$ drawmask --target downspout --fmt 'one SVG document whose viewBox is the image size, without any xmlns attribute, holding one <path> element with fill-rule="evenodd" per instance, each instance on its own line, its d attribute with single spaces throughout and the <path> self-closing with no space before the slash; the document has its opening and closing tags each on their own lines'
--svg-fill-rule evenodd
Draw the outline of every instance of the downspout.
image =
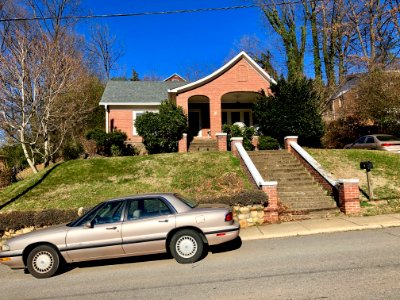
<svg viewBox="0 0 400 300">
<path fill-rule="evenodd" d="M 108 105 L 106 104 L 104 104 L 106 117 L 105 120 L 106 124 L 105 129 L 106 127 L 106 133 L 109 133 L 109 116 Z"/>
</svg>

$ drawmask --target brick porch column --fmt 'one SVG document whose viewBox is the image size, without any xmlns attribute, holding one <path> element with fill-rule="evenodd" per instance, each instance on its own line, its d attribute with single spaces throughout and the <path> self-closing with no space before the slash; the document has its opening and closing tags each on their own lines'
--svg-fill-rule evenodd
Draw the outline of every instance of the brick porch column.
<svg viewBox="0 0 400 300">
<path fill-rule="evenodd" d="M 290 142 L 295 142 L 296 144 L 298 140 L 298 136 L 288 136 L 284 138 L 284 143 L 285 149 L 287 149 L 290 154 L 292 150 L 290 146 Z"/>
<path fill-rule="evenodd" d="M 216 135 L 217 139 L 217 143 L 218 151 L 221 151 L 226 152 L 227 150 L 227 133 L 217 133 Z"/>
<path fill-rule="evenodd" d="M 236 147 L 236 143 L 244 144 L 243 143 L 243 137 L 232 137 L 231 140 L 231 151 L 234 156 L 238 157 L 239 155 L 238 151 Z"/>
<path fill-rule="evenodd" d="M 187 150 L 187 134 L 185 133 L 184 132 L 181 140 L 179 140 L 178 145 L 178 151 L 179 153 L 183 153 L 187 152 L 188 148 Z"/>
<path fill-rule="evenodd" d="M 271 182 L 266 182 L 261 186 L 261 190 L 267 194 L 268 196 L 268 206 L 264 208 L 264 222 L 269 223 L 275 223 L 279 221 L 278 208 L 278 198 L 277 183 L 278 182 L 275 181 Z"/>
<path fill-rule="evenodd" d="M 252 145 L 255 147 L 254 150 L 257 151 L 260 149 L 258 148 L 259 142 L 259 136 L 253 136 L 252 139 Z"/>
<path fill-rule="evenodd" d="M 361 211 L 360 207 L 359 190 L 359 179 L 338 179 L 339 199 L 339 203 L 340 209 L 343 213 L 348 214 L 359 214 Z"/>
</svg>

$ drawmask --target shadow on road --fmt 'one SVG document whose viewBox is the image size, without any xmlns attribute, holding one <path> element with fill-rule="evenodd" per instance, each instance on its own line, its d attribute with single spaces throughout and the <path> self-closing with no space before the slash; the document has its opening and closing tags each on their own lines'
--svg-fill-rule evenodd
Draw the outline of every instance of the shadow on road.
<svg viewBox="0 0 400 300">
<path fill-rule="evenodd" d="M 162 253 L 164 254 L 159 254 L 140 256 L 112 259 L 92 261 L 75 263 L 66 265 L 60 269 L 57 275 L 60 275 L 71 271 L 76 268 L 90 268 L 103 266 L 123 264 L 127 264 L 147 262 L 153 261 L 168 260 L 173 259 L 169 253 Z M 199 260 L 206 258 L 209 252 L 213 253 L 220 253 L 232 251 L 236 250 L 240 248 L 242 244 L 240 237 L 237 237 L 236 239 L 226 243 L 209 247 L 204 251 L 203 255 Z"/>
</svg>

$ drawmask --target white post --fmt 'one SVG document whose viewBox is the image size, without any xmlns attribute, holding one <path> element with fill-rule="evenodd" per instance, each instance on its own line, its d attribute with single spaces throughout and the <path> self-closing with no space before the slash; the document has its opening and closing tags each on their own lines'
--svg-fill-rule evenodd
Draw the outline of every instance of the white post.
<svg viewBox="0 0 400 300">
<path fill-rule="evenodd" d="M 107 105 L 104 106 L 105 108 L 106 119 L 105 117 L 106 124 L 105 129 L 106 127 L 106 133 L 109 133 L 109 118 L 108 107 Z"/>
</svg>

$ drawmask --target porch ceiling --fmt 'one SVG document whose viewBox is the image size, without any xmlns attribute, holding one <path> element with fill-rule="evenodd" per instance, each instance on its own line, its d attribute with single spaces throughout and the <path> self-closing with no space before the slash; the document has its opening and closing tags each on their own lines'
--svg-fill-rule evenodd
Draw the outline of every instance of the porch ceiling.
<svg viewBox="0 0 400 300">
<path fill-rule="evenodd" d="M 222 96 L 221 103 L 254 103 L 259 95 L 258 93 L 254 92 L 231 92 L 233 93 L 228 93 Z"/>
</svg>

